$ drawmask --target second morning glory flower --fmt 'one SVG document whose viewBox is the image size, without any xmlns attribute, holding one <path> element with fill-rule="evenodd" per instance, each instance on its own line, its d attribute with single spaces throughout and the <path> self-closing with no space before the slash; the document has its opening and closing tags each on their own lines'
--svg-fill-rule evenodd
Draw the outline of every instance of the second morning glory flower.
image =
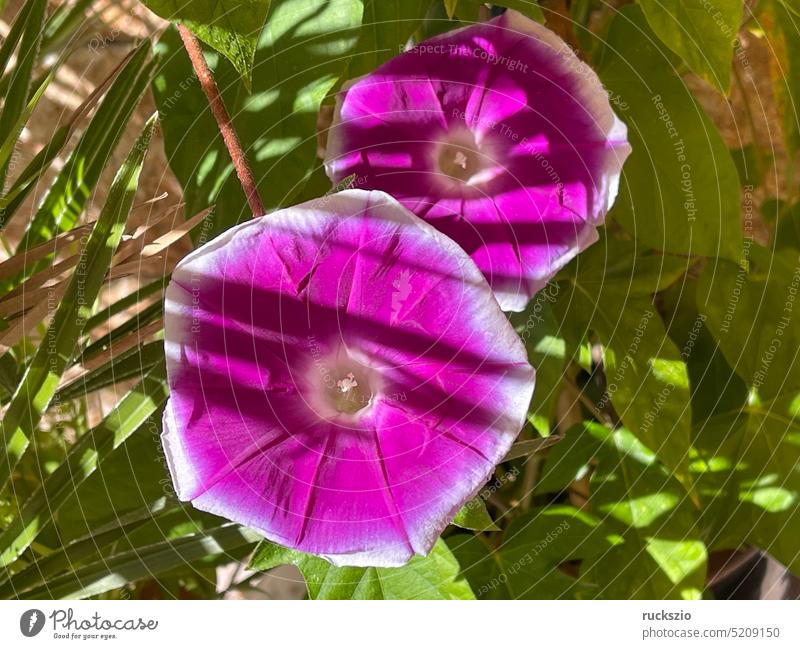
<svg viewBox="0 0 800 649">
<path fill-rule="evenodd" d="M 625 125 L 618 119 L 596 74 L 553 32 L 512 10 L 486 23 L 478 24 L 428 40 L 383 64 L 376 71 L 345 86 L 339 97 L 326 148 L 326 170 L 334 183 L 356 173 L 361 187 L 383 190 L 463 246 L 487 278 L 504 310 L 518 311 L 568 261 L 597 238 L 597 229 L 616 198 L 622 165 L 630 151 Z"/>
<path fill-rule="evenodd" d="M 195 506 L 253 528 L 277 543 L 325 557 L 339 565 L 397 566 L 428 551 L 462 505 L 482 487 L 523 426 L 535 378 L 523 346 L 474 263 L 456 244 L 380 191 L 348 190 L 258 218 L 232 229 L 192 253 L 177 266 L 166 294 L 165 333 L 170 396 L 164 417 L 163 442 L 176 492 Z"/>
</svg>

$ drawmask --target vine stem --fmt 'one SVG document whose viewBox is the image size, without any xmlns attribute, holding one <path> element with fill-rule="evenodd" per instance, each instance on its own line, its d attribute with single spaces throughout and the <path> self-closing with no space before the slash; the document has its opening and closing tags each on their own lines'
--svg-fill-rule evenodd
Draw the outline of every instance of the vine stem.
<svg viewBox="0 0 800 649">
<path fill-rule="evenodd" d="M 191 63 L 209 103 L 211 109 L 232 161 L 249 206 L 254 216 L 260 216 L 265 214 L 265 209 L 244 152 L 229 115 L 197 38 L 182 24 L 177 25 L 178 30 Z"/>
</svg>

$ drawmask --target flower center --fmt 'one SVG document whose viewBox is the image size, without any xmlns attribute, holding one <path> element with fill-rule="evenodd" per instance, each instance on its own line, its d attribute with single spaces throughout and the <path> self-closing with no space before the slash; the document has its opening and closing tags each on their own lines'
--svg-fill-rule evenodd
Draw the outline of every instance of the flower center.
<svg viewBox="0 0 800 649">
<path fill-rule="evenodd" d="M 357 376 L 355 372 L 350 371 L 327 387 L 327 396 L 331 405 L 337 412 L 345 414 L 353 414 L 370 405 L 373 395 L 367 380 L 362 376 Z"/>
<path fill-rule="evenodd" d="M 480 167 L 477 152 L 457 143 L 446 143 L 441 149 L 438 162 L 439 168 L 442 173 L 453 178 L 466 183 L 479 171 Z"/>
<path fill-rule="evenodd" d="M 381 381 L 379 372 L 371 366 L 369 360 L 358 352 L 339 344 L 327 349 L 316 341 L 310 343 L 310 362 L 306 372 L 305 390 L 309 404 L 314 412 L 323 419 L 335 419 L 351 421 L 365 413 L 375 401 L 380 391 Z"/>
<path fill-rule="evenodd" d="M 474 133 L 462 126 L 455 126 L 446 133 L 444 138 L 435 149 L 433 155 L 433 162 L 439 175 L 439 185 L 444 192 L 459 195 L 476 191 L 481 187 L 485 190 L 486 184 L 503 171 L 495 159 L 500 153 L 492 142 L 483 137 L 479 144 Z"/>
</svg>

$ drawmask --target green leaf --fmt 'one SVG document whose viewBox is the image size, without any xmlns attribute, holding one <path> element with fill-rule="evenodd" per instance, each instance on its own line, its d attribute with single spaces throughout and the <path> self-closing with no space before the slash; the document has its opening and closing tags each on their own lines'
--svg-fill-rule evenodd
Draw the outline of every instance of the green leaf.
<svg viewBox="0 0 800 649">
<path fill-rule="evenodd" d="M 692 464 L 706 508 L 702 522 L 710 543 L 716 548 L 737 548 L 746 542 L 767 550 L 796 573 L 800 573 L 796 539 L 800 533 L 800 425 L 800 364 L 797 353 L 800 342 L 800 322 L 797 312 L 797 294 L 800 287 L 800 258 L 797 250 L 785 249 L 773 253 L 751 243 L 748 249 L 751 262 L 749 271 L 727 262 L 707 266 L 698 281 L 697 307 L 707 317 L 706 324 L 724 359 L 718 363 L 719 381 L 738 385 L 738 400 L 727 399 L 727 409 L 715 409 L 708 420 L 697 422 L 694 435 L 698 457 Z"/>
<path fill-rule="evenodd" d="M 800 251 L 800 202 L 793 205 L 784 207 L 780 212 L 780 216 L 777 220 L 777 225 L 774 237 L 774 245 L 776 249 L 793 248 Z"/>
<path fill-rule="evenodd" d="M 25 29 L 19 44 L 18 58 L 10 74 L 10 79 L 0 116 L 0 141 L 5 141 L 15 128 L 19 119 L 23 114 L 28 101 L 34 66 L 37 61 L 42 37 L 45 14 L 47 6 L 47 0 L 29 0 L 26 4 L 30 5 L 25 16 Z M 0 177 L 4 179 L 6 166 L 4 163 Z"/>
<path fill-rule="evenodd" d="M 452 19 L 454 17 L 458 3 L 458 0 L 444 0 L 444 4 L 445 8 L 448 18 Z"/>
<path fill-rule="evenodd" d="M 123 444 L 117 444 L 112 448 L 105 446 L 106 454 L 93 473 L 75 487 L 60 509 L 57 520 L 59 535 L 63 538 L 74 538 L 90 533 L 92 529 L 115 516 L 136 510 L 163 494 L 173 494 L 172 480 L 168 471 L 160 438 L 162 417 L 159 409 L 148 420 L 128 435 Z M 157 407 L 164 406 L 162 401 Z"/>
<path fill-rule="evenodd" d="M 514 10 L 518 11 L 522 14 L 542 24 L 545 24 L 545 18 L 541 8 L 536 0 L 501 0 L 498 2 L 493 2 L 492 4 Z"/>
<path fill-rule="evenodd" d="M 767 40 L 770 44 L 769 52 L 775 59 L 770 67 L 779 112 L 782 119 L 782 131 L 788 150 L 796 154 L 800 149 L 800 8 L 794 0 L 771 0 L 761 3 L 756 7 L 759 26 L 764 28 L 767 33 Z"/>
<path fill-rule="evenodd" d="M 514 443 L 509 451 L 504 458 L 504 462 L 529 456 L 538 453 L 559 443 L 563 438 L 557 435 L 550 435 L 550 437 L 525 440 L 521 440 Z"/>
<path fill-rule="evenodd" d="M 192 2 L 181 2 L 174 0 L 143 0 L 145 5 L 158 15 L 170 21 L 183 24 L 201 40 L 222 54 L 230 61 L 241 76 L 246 88 L 250 89 L 256 44 L 261 29 L 267 16 L 270 6 L 270 0 L 192 0 Z"/>
<path fill-rule="evenodd" d="M 110 318 L 123 312 L 157 292 L 164 289 L 169 282 L 172 275 L 168 274 L 143 286 L 132 293 L 126 295 L 104 308 L 99 310 L 87 320 L 86 331 L 89 332 L 107 322 Z"/>
<path fill-rule="evenodd" d="M 64 385 L 57 391 L 55 399 L 59 401 L 66 401 L 87 396 L 89 393 L 141 376 L 163 359 L 164 355 L 164 341 L 160 339 L 155 341 L 138 345 L 125 352 L 114 355 L 112 359 L 100 366 Z"/>
<path fill-rule="evenodd" d="M 595 6 L 594 0 L 572 0 L 569 5 L 572 28 L 575 38 L 582 50 L 587 54 L 592 55 L 592 48 L 598 45 L 591 34 L 591 26 L 594 14 Z"/>
<path fill-rule="evenodd" d="M 731 369 L 706 324 L 707 316 L 699 312 L 696 304 L 697 280 L 689 280 L 681 284 L 677 284 L 660 296 L 665 310 L 664 320 L 669 323 L 669 336 L 681 350 L 682 356 L 686 361 L 691 388 L 692 414 L 693 425 L 717 414 L 737 410 L 746 403 L 748 392 L 747 386 Z"/>
<path fill-rule="evenodd" d="M 552 309 L 552 304 L 558 296 L 559 284 L 551 282 L 530 301 L 525 311 L 511 315 L 510 320 L 526 346 L 529 361 L 536 371 L 536 387 L 529 410 L 528 419 L 542 437 L 549 435 L 558 397 L 561 391 L 562 379 L 567 358 L 565 343 L 560 325 Z"/>
<path fill-rule="evenodd" d="M 607 550 L 613 544 L 606 536 L 605 527 L 596 517 L 569 506 L 558 505 L 534 510 L 516 519 L 505 533 L 498 549 L 490 548 L 481 536 L 459 534 L 448 537 L 447 542 L 457 558 L 476 596 L 482 599 L 536 599 L 585 598 L 593 591 L 591 586 L 569 576 L 558 568 L 560 563 L 595 555 Z"/>
<path fill-rule="evenodd" d="M 602 228 L 599 241 L 572 261 L 558 276 L 559 282 L 552 282 L 539 292 L 522 313 L 511 315 L 511 320 L 527 347 L 530 361 L 537 371 L 537 384 L 528 418 L 542 436 L 548 434 L 561 386 L 565 364 L 572 352 L 567 353 L 565 330 L 570 327 L 552 309 L 567 281 L 579 284 L 583 293 L 598 295 L 612 287 L 618 293 L 624 292 L 627 296 L 646 296 L 660 291 L 676 281 L 689 269 L 690 261 L 684 258 L 654 253 L 634 241 L 624 240 L 610 235 Z"/>
<path fill-rule="evenodd" d="M 636 240 L 625 239 L 609 234 L 606 228 L 600 228 L 600 240 L 580 254 L 559 274 L 558 278 L 575 278 L 588 291 L 599 294 L 606 286 L 611 285 L 625 290 L 628 295 L 645 296 L 660 292 L 674 283 L 692 267 L 692 259 L 671 255 L 663 255 L 644 246 Z"/>
<path fill-rule="evenodd" d="M 336 567 L 321 558 L 291 550 L 266 541 L 259 544 L 250 563 L 250 569 L 263 571 L 285 564 L 295 565 L 303 573 L 311 599 L 475 599 L 466 581 L 458 578 L 459 566 L 446 544 L 440 539 L 427 557 L 415 556 L 405 566 L 397 568 L 374 568 Z"/>
<path fill-rule="evenodd" d="M 254 532 L 234 524 L 225 524 L 211 530 L 161 542 L 118 554 L 105 557 L 94 563 L 80 567 L 60 577 L 51 580 L 42 587 L 21 594 L 21 599 L 78 599 L 92 597 L 140 579 L 154 577 L 192 562 L 216 556 L 223 556 L 236 550 L 254 545 L 260 537 Z"/>
<path fill-rule="evenodd" d="M 386 61 L 402 52 L 410 37 L 420 26 L 431 4 L 431 0 L 366 0 L 364 4 L 363 22 L 356 50 L 357 55 L 351 60 L 348 72 L 350 79 L 369 73 Z"/>
<path fill-rule="evenodd" d="M 0 76 L 5 75 L 6 69 L 24 33 L 30 13 L 34 6 L 34 2 L 24 2 L 16 15 L 9 31 L 7 35 L 0 46 Z"/>
<path fill-rule="evenodd" d="M 594 401 L 597 411 L 608 411 L 610 403 L 623 423 L 660 457 L 690 489 L 688 454 L 691 443 L 691 411 L 689 378 L 684 358 L 667 334 L 655 306 L 649 297 L 630 295 L 626 285 L 584 286 L 582 272 L 563 282 L 556 306 L 570 350 L 575 350 L 591 331 L 602 346 L 606 392 Z"/>
<path fill-rule="evenodd" d="M 522 561 L 523 557 L 529 556 L 536 562 L 542 562 L 549 566 L 600 555 L 611 547 L 616 541 L 603 521 L 588 512 L 577 509 L 570 505 L 552 505 L 533 510 L 515 519 L 505 534 L 506 539 L 500 547 L 506 561 Z"/>
<path fill-rule="evenodd" d="M 124 67 L 135 52 L 130 52 L 117 66 L 103 82 L 96 86 L 93 92 L 79 105 L 66 122 L 62 125 L 51 135 L 46 144 L 31 160 L 16 178 L 10 188 L 0 199 L 0 228 L 1 230 L 23 203 L 37 181 L 47 170 L 69 140 L 79 120 L 92 109 L 100 97 Z M 45 82 L 50 80 L 58 66 L 53 66 L 49 74 L 45 78 Z"/>
<path fill-rule="evenodd" d="M 775 253 L 763 264 L 754 267 L 752 272 L 726 261 L 707 265 L 698 281 L 697 306 L 707 318 L 707 326 L 717 342 L 728 363 L 752 390 L 766 400 L 800 388 L 800 364 L 796 352 L 800 345 L 800 314 L 794 312 L 800 309 L 795 303 L 800 281 L 800 261 L 797 250 L 787 249 Z M 750 250 L 752 256 L 769 252 L 751 243 Z"/>
<path fill-rule="evenodd" d="M 128 122 L 130 117 L 150 79 L 154 64 L 146 62 L 150 51 L 150 42 L 145 40 L 136 50 L 112 85 L 87 128 L 40 204 L 16 252 L 51 238 L 57 233 L 69 230 L 74 226 Z M 26 278 L 41 266 L 33 265 L 25 273 Z"/>
<path fill-rule="evenodd" d="M 95 13 L 91 6 L 94 0 L 77 0 L 73 2 L 59 4 L 48 17 L 44 29 L 42 41 L 42 52 L 49 52 L 53 51 L 60 47 L 63 42 L 74 35 L 89 16 L 94 17 Z"/>
<path fill-rule="evenodd" d="M 606 43 L 600 53 L 599 76 L 610 91 L 613 103 L 627 126 L 633 152 L 624 167 L 619 197 L 610 215 L 646 246 L 674 254 L 717 256 L 739 260 L 742 244 L 738 175 L 730 154 L 715 127 L 675 72 L 671 54 L 659 48 L 639 8 L 630 5 L 617 13 L 610 26 Z"/>
<path fill-rule="evenodd" d="M 749 185 L 751 190 L 754 187 L 762 184 L 764 180 L 764 173 L 763 164 L 760 158 L 762 154 L 758 145 L 750 143 L 739 148 L 731 149 L 730 152 L 738 173 L 741 184 L 743 188 Z M 772 161 L 770 157 L 764 156 L 767 163 L 771 165 Z"/>
<path fill-rule="evenodd" d="M 25 591 L 41 586 L 49 580 L 60 574 L 73 569 L 88 558 L 94 557 L 108 546 L 127 537 L 136 530 L 169 512 L 177 510 L 178 506 L 176 501 L 170 497 L 162 496 L 141 509 L 121 516 L 116 514 L 110 523 L 95 527 L 89 534 L 63 545 L 53 552 L 42 557 L 38 557 L 23 570 L 4 580 L 0 580 L 0 598 L 15 598 Z"/>
<path fill-rule="evenodd" d="M 45 78 L 33 95 L 28 103 L 17 117 L 17 123 L 7 130 L 0 146 L 0 168 L 6 168 L 17 144 L 19 135 L 24 127 L 55 74 L 55 68 Z M 3 215 L 4 220 L 8 218 L 4 213 Z"/>
<path fill-rule="evenodd" d="M 567 431 L 563 440 L 552 449 L 547 455 L 542 466 L 541 473 L 535 487 L 534 494 L 540 494 L 555 493 L 563 491 L 574 481 L 581 478 L 588 472 L 590 460 L 596 453 L 599 447 L 599 442 L 589 435 L 582 434 L 583 424 L 576 424 Z"/>
<path fill-rule="evenodd" d="M 159 300 L 141 310 L 124 322 L 90 344 L 82 350 L 80 359 L 82 363 L 91 359 L 99 354 L 112 348 L 114 342 L 135 331 L 138 331 L 146 325 L 156 321 L 163 316 L 164 307 L 163 302 Z"/>
<path fill-rule="evenodd" d="M 273 0 L 269 16 L 259 39 L 255 57 L 252 94 L 247 95 L 233 67 L 219 57 L 209 56 L 209 61 L 258 185 L 267 210 L 292 204 L 316 165 L 316 122 L 320 105 L 345 70 L 350 56 L 356 51 L 363 9 L 361 0 Z M 158 43 L 158 51 L 163 54 L 163 64 L 153 84 L 170 165 L 183 188 L 188 213 L 194 213 L 214 202 L 217 206 L 213 234 L 251 216 L 244 196 L 204 94 L 199 87 L 176 31 L 169 28 Z"/>
<path fill-rule="evenodd" d="M 453 520 L 453 524 L 464 529 L 480 531 L 497 531 L 500 529 L 494 522 L 488 512 L 484 501 L 480 496 L 476 496 L 461 508 Z"/>
<path fill-rule="evenodd" d="M 71 279 L 44 338 L 16 391 L 2 421 L 2 436 L 5 452 L 0 463 L 0 490 L 5 486 L 15 466 L 26 450 L 31 436 L 56 391 L 61 375 L 69 363 L 86 319 L 101 287 L 115 250 L 120 241 L 138 184 L 139 177 L 155 123 L 155 114 L 148 122 L 117 174 L 108 193 L 108 197 L 82 253 L 80 261 Z"/>
<path fill-rule="evenodd" d="M 612 431 L 602 425 L 591 423 L 585 425 L 585 433 L 601 443 L 596 453 L 597 467 L 592 476 L 588 507 L 602 518 L 608 528 L 619 535 L 620 543 L 584 562 L 582 570 L 586 578 L 603 587 L 598 595 L 604 598 L 629 599 L 700 598 L 706 581 L 707 550 L 697 522 L 697 511 L 686 496 L 686 492 L 667 468 L 658 462 L 655 455 L 624 428 Z"/>
<path fill-rule="evenodd" d="M 46 87 L 60 65 L 61 61 L 56 62 L 51 68 L 49 73 L 41 83 L 35 96 L 29 102 L 29 97 L 34 67 L 37 63 L 42 37 L 42 28 L 47 7 L 47 0 L 30 0 L 27 4 L 31 5 L 25 16 L 25 30 L 21 37 L 16 61 L 8 78 L 8 85 L 5 90 L 3 106 L 0 112 L 0 142 L 3 142 L 3 155 L 0 161 L 0 186 L 4 185 L 9 166 L 9 159 L 20 132 Z"/>
<path fill-rule="evenodd" d="M 742 20 L 743 0 L 661 0 L 657 2 L 645 0 L 639 4 L 650 26 L 662 42 L 685 61 L 692 71 L 703 77 L 721 91 L 727 93 L 730 86 L 730 73 L 734 50 L 734 43 Z"/>
<path fill-rule="evenodd" d="M 149 432 L 154 414 L 158 414 L 167 397 L 167 391 L 164 366 L 162 362 L 144 378 L 141 384 L 128 393 L 99 425 L 84 434 L 70 450 L 66 458 L 53 473 L 49 475 L 22 507 L 12 522 L 0 535 L 0 566 L 5 566 L 14 561 L 52 521 L 61 506 L 115 449 L 125 443 L 134 432 L 143 427 Z"/>
<path fill-rule="evenodd" d="M 699 455 L 692 466 L 697 475 L 702 496 L 707 506 L 701 519 L 710 545 L 716 549 L 737 549 L 745 544 L 752 544 L 770 553 L 796 574 L 800 576 L 800 556 L 797 550 L 797 540 L 800 534 L 800 395 L 796 390 L 767 402 L 749 405 L 738 412 L 722 413 L 698 426 L 695 435 Z"/>
</svg>

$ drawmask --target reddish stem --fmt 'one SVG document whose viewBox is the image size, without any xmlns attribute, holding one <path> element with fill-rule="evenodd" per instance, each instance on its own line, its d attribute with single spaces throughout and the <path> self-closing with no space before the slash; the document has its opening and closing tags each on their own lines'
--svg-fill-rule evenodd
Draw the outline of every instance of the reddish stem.
<svg viewBox="0 0 800 649">
<path fill-rule="evenodd" d="M 183 25 L 179 24 L 178 29 L 185 48 L 208 101 L 220 131 L 253 215 L 258 216 L 265 214 L 265 208 L 258 192 L 256 184 L 237 135 L 199 43 L 196 37 Z"/>
</svg>

